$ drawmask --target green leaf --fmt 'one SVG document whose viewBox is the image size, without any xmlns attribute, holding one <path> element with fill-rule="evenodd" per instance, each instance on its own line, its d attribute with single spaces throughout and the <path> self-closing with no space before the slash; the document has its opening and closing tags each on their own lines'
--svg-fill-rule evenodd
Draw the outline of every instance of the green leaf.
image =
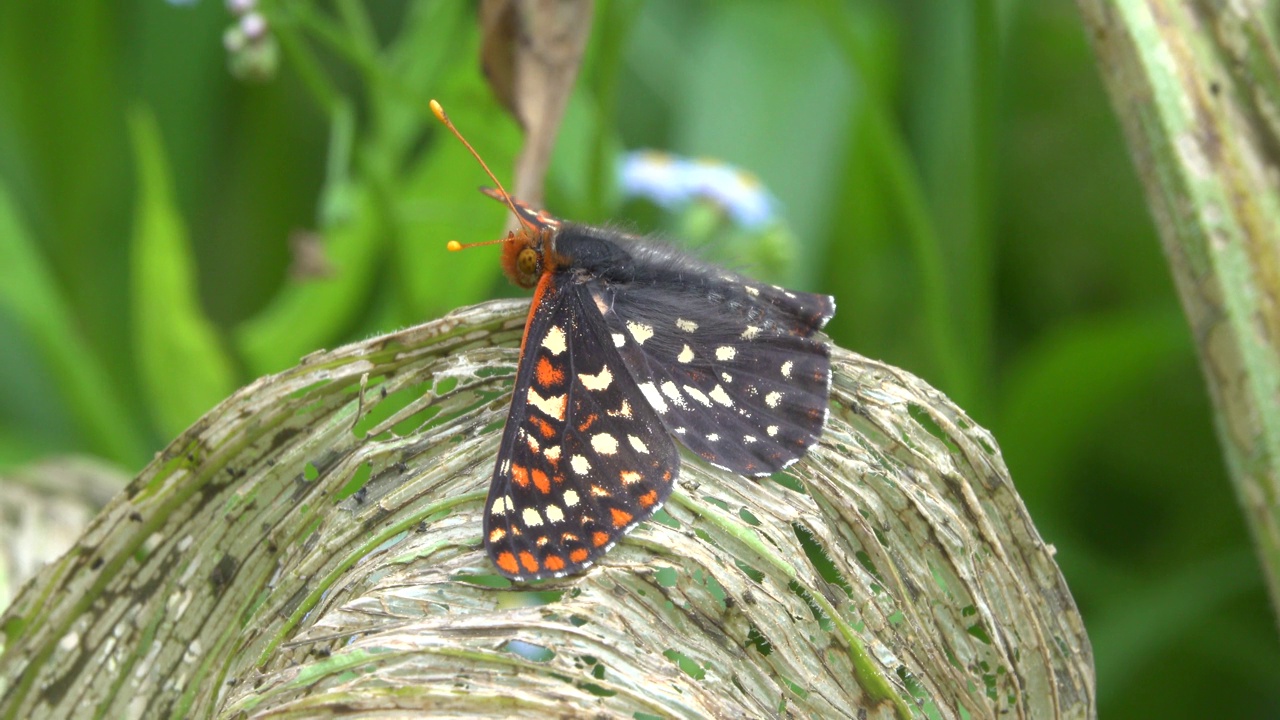
<svg viewBox="0 0 1280 720">
<path fill-rule="evenodd" d="M 33 340 L 57 381 L 68 409 L 84 434 L 93 452 L 124 465 L 139 467 L 146 458 L 145 444 L 125 405 L 115 391 L 113 383 L 76 329 L 76 323 L 57 285 L 24 224 L 5 184 L 0 183 L 0 280 L 0 311 L 11 315 Z"/>
<path fill-rule="evenodd" d="M 169 171 L 157 125 L 148 110 L 134 110 L 129 119 L 138 176 L 139 191 L 134 223 L 131 264 L 133 340 L 141 382 L 156 424 L 164 434 L 175 435 L 233 391 L 237 385 L 231 363 L 214 328 L 199 305 L 196 274 L 187 233 L 174 199 Z"/>
</svg>

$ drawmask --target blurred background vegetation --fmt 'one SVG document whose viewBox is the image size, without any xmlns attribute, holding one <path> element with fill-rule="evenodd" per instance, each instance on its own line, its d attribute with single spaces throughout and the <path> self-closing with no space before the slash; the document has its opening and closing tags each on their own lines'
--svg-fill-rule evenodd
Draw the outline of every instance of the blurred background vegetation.
<svg viewBox="0 0 1280 720">
<path fill-rule="evenodd" d="M 1280 717 L 1280 645 L 1255 560 L 1220 457 L 1204 385 L 1161 251 L 1073 3 L 1068 0 L 717 2 L 615 0 L 598 4 L 591 40 L 547 178 L 546 206 L 562 217 L 693 236 L 722 259 L 792 286 L 835 294 L 840 310 L 828 329 L 835 342 L 928 378 L 997 435 L 1019 489 L 1046 541 L 1052 544 L 1091 633 L 1102 717 Z M 453 308 L 509 293 L 491 248 L 448 255 L 443 243 L 497 238 L 506 220 L 502 207 L 476 193 L 481 171 L 431 120 L 425 100 L 437 96 L 502 178 L 507 178 L 521 137 L 480 76 L 474 6 L 458 2 L 261 2 L 268 35 L 229 55 L 223 34 L 238 23 L 223 3 L 124 0 L 116 3 L 3 3 L 0 15 L 0 472 L 58 454 L 88 454 L 136 472 L 177 433 L 241 384 L 295 364 L 307 352 L 441 315 Z M 740 228 L 702 204 L 668 214 L 642 202 L 621 203 L 615 168 L 622 152 L 642 147 L 714 159 L 752 172 L 778 200 L 778 220 L 765 228 Z"/>
</svg>

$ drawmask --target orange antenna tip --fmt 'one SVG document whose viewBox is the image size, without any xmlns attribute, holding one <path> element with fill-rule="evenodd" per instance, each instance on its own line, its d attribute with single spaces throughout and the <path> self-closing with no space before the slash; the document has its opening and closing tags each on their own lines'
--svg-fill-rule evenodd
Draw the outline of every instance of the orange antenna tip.
<svg viewBox="0 0 1280 720">
<path fill-rule="evenodd" d="M 434 99 L 429 100 L 429 106 L 435 116 L 442 122 L 447 122 L 447 117 L 441 105 Z"/>
<path fill-rule="evenodd" d="M 455 240 L 450 240 L 447 244 L 447 249 L 452 252 L 460 251 L 463 247 L 459 241 Z"/>
</svg>

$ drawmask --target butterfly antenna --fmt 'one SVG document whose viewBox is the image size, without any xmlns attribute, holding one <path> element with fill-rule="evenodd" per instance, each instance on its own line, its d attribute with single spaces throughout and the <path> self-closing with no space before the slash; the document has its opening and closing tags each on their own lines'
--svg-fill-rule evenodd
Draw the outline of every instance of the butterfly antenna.
<svg viewBox="0 0 1280 720">
<path fill-rule="evenodd" d="M 538 230 L 520 214 L 512 198 L 507 192 L 501 182 L 486 164 L 479 154 L 454 125 L 438 101 L 430 99 L 429 106 L 435 116 L 450 130 L 475 158 L 496 186 L 504 201 L 518 221 L 532 232 Z M 449 241 L 447 246 L 450 251 L 457 251 L 464 248 L 506 242 L 506 238 L 497 240 L 474 243 L 464 245 L 455 240 Z"/>
</svg>

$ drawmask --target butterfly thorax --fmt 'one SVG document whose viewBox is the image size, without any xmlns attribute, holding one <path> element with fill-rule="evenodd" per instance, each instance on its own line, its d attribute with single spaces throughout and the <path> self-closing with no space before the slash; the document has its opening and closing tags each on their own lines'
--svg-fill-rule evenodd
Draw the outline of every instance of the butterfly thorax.
<svg viewBox="0 0 1280 720">
<path fill-rule="evenodd" d="M 508 278 L 519 287 L 535 288 L 544 276 L 560 272 L 571 272 L 581 280 L 598 279 L 615 283 L 630 282 L 634 276 L 634 261 L 631 255 L 615 241 L 586 226 L 564 223 L 556 227 L 523 228 L 510 234 L 502 255 L 503 269 Z"/>
</svg>

